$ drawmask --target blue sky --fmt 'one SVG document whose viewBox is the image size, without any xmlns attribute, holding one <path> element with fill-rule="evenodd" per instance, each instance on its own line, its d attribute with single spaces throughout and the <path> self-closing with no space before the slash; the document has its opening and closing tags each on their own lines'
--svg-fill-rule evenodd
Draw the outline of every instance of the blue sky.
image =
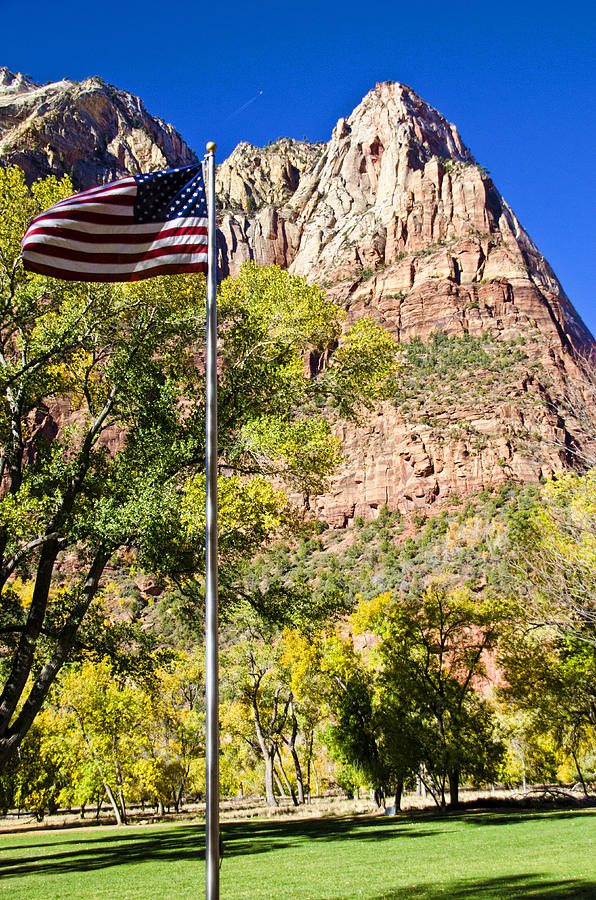
<svg viewBox="0 0 596 900">
<path fill-rule="evenodd" d="M 288 6 L 278 2 L 189 4 L 105 0 L 96 6 L 65 0 L 61 2 L 0 0 L 3 37 L 0 63 L 42 81 L 101 75 L 105 80 L 141 96 L 148 111 L 170 121 L 199 154 L 208 140 L 216 140 L 221 160 L 243 139 L 260 146 L 283 135 L 326 142 L 338 117 L 348 115 L 377 81 L 393 80 L 405 82 L 455 124 L 478 162 L 490 170 L 496 185 L 555 270 L 569 296 L 592 331 L 596 334 L 596 188 L 595 165 L 596 8 L 589 2 L 524 1 L 475 4 L 459 2 L 330 2 L 307 0 Z"/>
</svg>

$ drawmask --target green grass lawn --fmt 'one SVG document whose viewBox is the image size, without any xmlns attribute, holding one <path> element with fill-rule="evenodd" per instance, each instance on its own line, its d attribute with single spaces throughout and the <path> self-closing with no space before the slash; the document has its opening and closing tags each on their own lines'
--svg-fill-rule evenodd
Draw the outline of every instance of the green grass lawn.
<svg viewBox="0 0 596 900">
<path fill-rule="evenodd" d="M 420 816 L 413 818 L 328 818 L 312 820 L 251 820 L 223 825 L 226 852 L 221 874 L 221 898 L 270 898 L 274 900 L 294 900 L 342 898 L 476 898 L 500 900 L 517 897 L 564 898 L 596 898 L 596 810 L 546 812 L 471 812 L 444 817 Z M 18 900 L 50 900 L 100 898 L 104 900 L 182 900 L 204 896 L 204 829 L 200 826 L 175 825 L 44 830 L 0 835 L 0 896 Z"/>
</svg>

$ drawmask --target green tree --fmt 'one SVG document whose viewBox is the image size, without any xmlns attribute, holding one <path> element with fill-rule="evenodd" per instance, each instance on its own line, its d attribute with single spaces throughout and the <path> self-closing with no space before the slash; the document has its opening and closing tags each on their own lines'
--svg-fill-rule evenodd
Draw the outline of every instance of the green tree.
<svg viewBox="0 0 596 900">
<path fill-rule="evenodd" d="M 521 591 L 528 597 L 535 622 L 555 626 L 562 634 L 571 636 L 596 646 L 596 469 L 590 469 L 584 474 L 566 473 L 544 484 L 539 500 L 531 510 L 513 519 L 510 530 L 512 543 L 516 551 L 515 566 Z"/>
<path fill-rule="evenodd" d="M 204 541 L 200 526 L 204 478 L 204 377 L 200 354 L 205 324 L 203 279 L 177 275 L 122 285 L 67 283 L 25 273 L 19 261 L 19 240 L 32 215 L 73 190 L 67 180 L 38 182 L 30 193 L 18 168 L 0 171 L 0 379 L 3 400 L 0 412 L 0 576 L 3 691 L 0 696 L 0 765 L 21 742 L 43 704 L 55 678 L 79 642 L 86 613 L 98 591 L 107 562 L 120 548 L 134 548 L 139 566 L 183 584 L 187 594 L 203 569 Z M 356 416 L 386 390 L 395 365 L 396 347 L 390 337 L 368 322 L 349 330 L 336 356 L 317 379 L 305 372 L 305 354 L 325 354 L 341 335 L 341 312 L 317 289 L 275 267 L 265 270 L 248 264 L 236 280 L 223 283 L 220 293 L 220 438 L 222 479 L 231 476 L 254 479 L 222 486 L 222 595 L 240 558 L 286 522 L 287 505 L 261 479 L 272 474 L 300 487 L 306 496 L 320 487 L 339 458 L 339 447 L 331 433 L 332 403 L 342 392 L 341 414 Z M 239 495 L 257 508 L 257 514 L 239 520 Z M 30 600 L 25 604 L 14 584 L 17 574 L 30 588 Z M 68 570 L 68 579 L 56 577 L 60 568 Z"/>
<path fill-rule="evenodd" d="M 530 761 L 528 777 L 536 776 L 541 780 L 556 776 L 558 770 L 569 774 L 569 762 L 586 794 L 587 787 L 583 772 L 583 759 L 590 759 L 596 750 L 595 736 L 596 722 L 596 649 L 590 644 L 576 639 L 562 638 L 556 630 L 534 628 L 515 632 L 504 645 L 500 657 L 506 683 L 500 692 L 511 716 L 521 722 L 522 727 L 510 730 L 509 741 L 525 747 L 525 757 Z M 552 748 L 550 754 L 543 748 Z"/>
<path fill-rule="evenodd" d="M 494 602 L 481 601 L 462 588 L 449 588 L 437 583 L 425 589 L 421 595 L 397 601 L 389 592 L 369 602 L 363 601 L 352 618 L 354 629 L 370 631 L 381 638 L 374 652 L 377 658 L 380 696 L 385 699 L 387 711 L 395 704 L 404 724 L 405 740 L 417 748 L 425 783 L 438 805 L 444 808 L 447 781 L 452 805 L 457 805 L 461 777 L 467 776 L 481 782 L 492 779 L 503 748 L 494 736 L 494 718 L 490 706 L 477 690 L 478 682 L 485 674 L 485 654 L 495 647 L 500 630 L 509 613 Z"/>
<path fill-rule="evenodd" d="M 62 744 L 60 724 L 56 720 L 55 712 L 50 709 L 42 712 L 0 776 L 0 808 L 6 811 L 14 808 L 33 812 L 37 819 L 41 821 L 47 811 L 50 815 L 56 811 L 63 798 L 68 797 L 71 784 L 71 770 L 69 764 L 69 756 Z"/>
<path fill-rule="evenodd" d="M 348 634 L 336 633 L 328 638 L 322 668 L 330 679 L 329 703 L 332 723 L 327 726 L 324 732 L 326 741 L 338 767 L 339 777 L 347 778 L 348 782 L 365 783 L 373 790 L 378 804 L 383 806 L 388 795 L 394 794 L 396 811 L 400 808 L 403 786 L 417 773 L 421 761 L 420 726 L 415 709 L 409 697 L 392 688 L 390 679 L 386 678 L 376 648 L 354 649 L 353 635 L 369 627 L 368 610 L 361 601 L 356 611 L 349 620 L 353 630 Z"/>
<path fill-rule="evenodd" d="M 279 793 L 283 794 L 282 780 L 288 783 L 281 755 L 283 744 L 283 737 L 289 723 L 289 713 L 292 696 L 281 676 L 279 665 L 281 651 L 277 629 L 256 617 L 250 616 L 241 636 L 222 655 L 223 689 L 224 699 L 235 700 L 237 715 L 228 717 L 230 724 L 234 723 L 235 737 L 244 740 L 264 764 L 264 782 L 266 803 L 270 806 L 276 806 L 278 802 L 275 790 L 276 781 Z"/>
<path fill-rule="evenodd" d="M 325 671 L 325 646 L 324 635 L 313 622 L 309 630 L 285 627 L 282 632 L 280 665 L 291 694 L 289 713 L 291 725 L 289 736 L 281 735 L 292 756 L 296 775 L 298 802 L 303 804 L 311 792 L 312 775 L 316 778 L 317 736 L 322 724 L 329 713 L 330 688 L 328 676 Z M 302 765 L 299 750 L 302 755 Z"/>
<path fill-rule="evenodd" d="M 197 779 L 197 770 L 204 761 L 205 746 L 204 655 L 202 648 L 195 648 L 192 653 L 177 651 L 167 665 L 159 667 L 155 673 L 155 686 L 152 699 L 152 714 L 147 723 L 147 737 L 150 758 L 158 764 L 168 803 L 172 802 L 177 813 L 189 789 L 196 788 L 202 778 Z M 154 796 L 164 802 L 158 791 L 153 791 Z"/>
</svg>

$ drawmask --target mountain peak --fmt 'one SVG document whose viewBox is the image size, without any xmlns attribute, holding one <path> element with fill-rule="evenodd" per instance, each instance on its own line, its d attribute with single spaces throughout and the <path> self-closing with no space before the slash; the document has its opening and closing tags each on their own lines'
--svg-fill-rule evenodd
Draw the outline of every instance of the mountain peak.
<svg viewBox="0 0 596 900">
<path fill-rule="evenodd" d="M 69 174 L 76 189 L 83 189 L 119 178 L 131 173 L 146 172 L 195 162 L 197 158 L 172 126 L 149 114 L 138 97 L 107 84 L 97 75 L 78 82 L 66 80 L 39 85 L 28 77 L 0 67 L 0 165 L 21 165 L 29 182 L 50 174 L 60 177 Z"/>
<path fill-rule="evenodd" d="M 346 428 L 341 435 L 348 462 L 327 493 L 313 501 L 313 510 L 333 525 L 348 525 L 355 515 L 373 519 L 384 505 L 407 510 L 508 480 L 537 481 L 570 463 L 566 447 L 580 446 L 587 438 L 582 425 L 563 407 L 569 383 L 582 384 L 581 357 L 594 352 L 594 340 L 571 305 L 556 276 L 486 172 L 475 160 L 454 126 L 406 85 L 384 81 L 371 90 L 351 114 L 339 120 L 328 143 L 306 157 L 296 185 L 287 196 L 267 195 L 266 178 L 262 204 L 253 209 L 224 207 L 219 220 L 223 269 L 233 275 L 247 258 L 261 264 L 278 263 L 322 286 L 328 297 L 347 309 L 347 324 L 365 315 L 377 319 L 407 347 L 403 378 L 394 401 L 379 409 L 364 432 Z M 220 168 L 239 196 L 249 190 L 255 161 L 264 151 L 241 145 Z M 277 165 L 284 167 L 297 149 L 290 141 L 276 147 Z"/>
<path fill-rule="evenodd" d="M 366 127 L 371 117 L 385 132 L 388 140 L 396 140 L 420 148 L 422 161 L 426 161 L 433 156 L 470 163 L 474 161 L 470 152 L 461 139 L 456 127 L 425 101 L 410 86 L 397 82 L 387 81 L 379 83 L 367 94 L 349 117 L 348 124 L 352 127 L 356 124 Z"/>
<path fill-rule="evenodd" d="M 332 301 L 346 308 L 346 325 L 365 315 L 376 319 L 404 345 L 404 364 L 391 401 L 379 407 L 362 430 L 346 426 L 340 431 L 347 462 L 327 493 L 310 501 L 315 513 L 337 527 L 350 523 L 356 515 L 374 519 L 384 505 L 408 511 L 509 480 L 538 481 L 573 463 L 574 454 L 590 443 L 592 434 L 566 401 L 570 387 L 588 398 L 581 358 L 595 353 L 594 341 L 567 298 L 558 279 L 484 169 L 477 164 L 454 126 L 407 85 L 383 81 L 367 94 L 353 112 L 338 122 L 327 145 L 282 138 L 262 148 L 243 142 L 217 169 L 221 273 L 234 275 L 245 260 L 281 265 L 321 286 Z M 86 187 L 132 173 L 185 164 L 197 159 L 174 129 L 146 112 L 140 98 L 105 84 L 100 77 L 41 85 L 2 68 L 0 72 L 0 162 L 21 164 L 30 180 L 45 174 L 71 173 L 77 187 Z"/>
<path fill-rule="evenodd" d="M 40 86 L 28 76 L 20 73 L 13 73 L 3 66 L 0 66 L 0 93 L 4 94 L 9 93 L 21 93 L 36 89 Z"/>
</svg>

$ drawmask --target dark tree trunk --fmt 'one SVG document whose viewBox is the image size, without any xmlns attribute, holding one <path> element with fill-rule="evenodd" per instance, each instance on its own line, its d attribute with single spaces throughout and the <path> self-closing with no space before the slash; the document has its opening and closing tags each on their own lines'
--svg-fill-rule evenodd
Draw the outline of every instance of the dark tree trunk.
<svg viewBox="0 0 596 900">
<path fill-rule="evenodd" d="M 449 782 L 450 802 L 450 806 L 456 809 L 459 805 L 459 769 L 455 769 L 450 771 L 448 775 Z"/>
<path fill-rule="evenodd" d="M 274 768 L 272 756 L 266 751 L 264 757 L 265 765 L 265 797 L 267 805 L 272 807 L 278 805 L 274 790 Z"/>
<path fill-rule="evenodd" d="M 395 812 L 401 811 L 401 803 L 403 791 L 403 781 L 398 781 L 395 792 Z"/>
<path fill-rule="evenodd" d="M 40 670 L 18 715 L 9 725 L 11 717 L 22 694 L 33 663 L 34 655 L 47 604 L 53 569 L 58 551 L 57 541 L 43 547 L 32 602 L 32 608 L 38 591 L 40 608 L 35 616 L 30 609 L 31 630 L 23 632 L 11 674 L 8 679 L 0 703 L 0 769 L 24 738 L 44 702 L 56 676 L 66 661 L 75 641 L 79 627 L 98 589 L 100 580 L 112 549 L 101 548 L 97 553 L 89 571 L 80 595 L 58 635 L 53 653 Z M 40 566 L 43 570 L 40 576 Z"/>
<path fill-rule="evenodd" d="M 285 799 L 286 797 L 285 791 L 277 770 L 274 764 L 273 772 L 273 776 L 274 782 L 277 788 L 280 799 Z"/>
<path fill-rule="evenodd" d="M 582 772 L 580 768 L 575 750 L 572 750 L 572 754 L 576 768 L 579 778 L 581 784 L 586 798 L 589 796 L 587 788 Z"/>
<path fill-rule="evenodd" d="M 296 748 L 296 741 L 298 733 L 298 723 L 294 707 L 293 695 L 291 693 L 289 697 L 288 709 L 292 724 L 291 734 L 289 738 L 282 737 L 286 745 L 289 749 L 293 760 L 296 776 L 298 797 L 297 804 L 304 804 L 305 800 L 305 796 L 304 785 L 301 766 L 298 754 Z M 294 799 L 294 790 L 292 794 Z"/>
<path fill-rule="evenodd" d="M 120 826 L 126 824 L 126 813 L 120 807 L 117 799 L 107 781 L 104 785 L 105 786 L 107 795 L 115 816 L 117 825 Z"/>
<path fill-rule="evenodd" d="M 282 778 L 283 782 L 288 792 L 291 795 L 294 806 L 298 806 L 298 801 L 296 797 L 296 794 L 290 783 L 284 768 L 280 753 L 278 747 L 277 752 L 278 765 Z"/>
</svg>

